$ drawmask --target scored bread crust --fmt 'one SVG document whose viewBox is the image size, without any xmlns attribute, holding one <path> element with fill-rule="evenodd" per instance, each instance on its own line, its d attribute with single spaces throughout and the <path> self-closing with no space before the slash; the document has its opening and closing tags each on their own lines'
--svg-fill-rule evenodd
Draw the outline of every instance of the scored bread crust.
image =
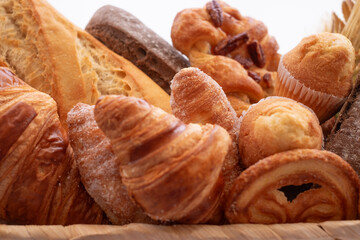
<svg viewBox="0 0 360 240">
<path fill-rule="evenodd" d="M 77 27 L 66 19 L 44 0 L 5 0 L 0 3 L 0 39 L 1 43 L 0 50 L 0 60 L 14 70 L 18 76 L 33 87 L 51 95 L 58 104 L 58 110 L 62 123 L 65 123 L 67 113 L 76 103 L 81 102 L 94 105 L 100 95 L 109 94 L 115 94 L 128 95 L 142 98 L 152 104 L 170 112 L 169 96 L 146 75 L 126 59 L 114 53 L 85 31 Z"/>
</svg>

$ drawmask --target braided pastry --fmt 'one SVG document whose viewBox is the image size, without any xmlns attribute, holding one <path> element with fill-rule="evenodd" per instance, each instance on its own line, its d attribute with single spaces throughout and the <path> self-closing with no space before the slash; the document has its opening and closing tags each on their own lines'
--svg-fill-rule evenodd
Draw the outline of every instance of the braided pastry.
<svg viewBox="0 0 360 240">
<path fill-rule="evenodd" d="M 216 124 L 228 131 L 232 139 L 232 144 L 224 161 L 223 172 L 226 193 L 231 187 L 233 182 L 240 173 L 239 156 L 238 148 L 239 120 L 234 110 L 227 99 L 226 96 L 221 88 L 213 79 L 197 68 L 184 68 L 177 73 L 174 77 L 171 84 L 171 98 L 170 103 L 174 115 L 186 123 Z"/>
<path fill-rule="evenodd" d="M 260 161 L 245 170 L 235 182 L 232 189 L 227 204 L 226 215 L 230 223 L 260 223 L 264 224 L 283 223 L 306 222 L 318 222 L 330 220 L 352 220 L 358 217 L 359 179 L 355 171 L 339 156 L 331 152 L 312 149 L 299 149 L 275 154 Z"/>
<path fill-rule="evenodd" d="M 171 36 L 174 47 L 189 57 L 190 62 L 192 67 L 198 67 L 218 82 L 225 92 L 227 94 L 231 93 L 247 103 L 256 102 L 265 96 L 272 94 L 273 86 L 273 82 L 277 77 L 276 71 L 280 56 L 277 52 L 278 48 L 278 44 L 274 38 L 268 35 L 266 26 L 261 22 L 249 17 L 242 16 L 238 11 L 221 1 L 214 1 L 208 2 L 204 8 L 194 9 L 186 9 L 178 13 L 174 20 L 171 31 Z M 265 94 L 262 87 L 266 90 Z"/>
<path fill-rule="evenodd" d="M 241 171 L 239 160 L 238 142 L 239 124 L 239 119 L 222 89 L 212 78 L 200 70 L 199 69 L 190 67 L 180 70 L 174 77 L 171 83 L 171 96 L 170 103 L 174 115 L 186 123 L 216 124 L 227 130 L 231 137 L 232 143 L 225 158 L 222 170 L 224 181 L 224 194 L 223 199 L 225 199 L 234 181 L 239 175 Z M 220 209 L 221 213 L 218 215 L 222 215 L 222 210 Z M 222 222 L 221 220 L 214 222 Z"/>
<path fill-rule="evenodd" d="M 216 125 L 204 125 L 190 124 L 186 125 L 172 115 L 167 113 L 160 109 L 152 106 L 143 100 L 131 97 L 119 96 L 106 96 L 97 103 L 95 109 L 95 118 L 99 126 L 106 136 L 110 138 L 113 150 L 120 162 L 120 173 L 124 184 L 130 195 L 147 214 L 154 219 L 164 221 L 174 221 L 184 223 L 203 223 L 210 219 L 218 207 L 223 188 L 221 169 L 231 141 L 227 131 Z"/>
</svg>

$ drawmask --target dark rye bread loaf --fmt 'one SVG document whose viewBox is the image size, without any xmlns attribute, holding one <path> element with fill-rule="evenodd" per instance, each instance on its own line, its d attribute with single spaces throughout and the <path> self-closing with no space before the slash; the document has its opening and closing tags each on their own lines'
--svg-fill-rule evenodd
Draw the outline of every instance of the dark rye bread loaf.
<svg viewBox="0 0 360 240">
<path fill-rule="evenodd" d="M 334 127 L 326 140 L 325 147 L 326 150 L 333 152 L 340 156 L 350 164 L 360 176 L 360 74 L 357 79 L 356 84 L 352 91 L 347 100 L 340 111 Z"/>
<path fill-rule="evenodd" d="M 118 54 L 129 60 L 144 72 L 169 94 L 170 92 L 169 84 L 175 74 L 181 69 L 190 66 L 189 61 L 166 41 L 153 31 L 146 26 L 136 17 L 122 9 L 109 5 L 107 5 L 97 10 L 86 27 L 86 31 L 105 44 L 109 48 Z"/>
</svg>

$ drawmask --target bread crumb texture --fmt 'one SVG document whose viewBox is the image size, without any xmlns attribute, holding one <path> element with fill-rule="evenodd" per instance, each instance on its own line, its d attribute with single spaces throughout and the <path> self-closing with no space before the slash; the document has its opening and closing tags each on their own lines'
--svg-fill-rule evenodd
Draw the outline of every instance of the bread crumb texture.
<svg viewBox="0 0 360 240">
<path fill-rule="evenodd" d="M 49 94 L 51 93 L 51 86 L 46 73 L 45 56 L 40 54 L 41 48 L 40 43 L 45 41 L 40 31 L 39 25 L 35 24 L 28 24 L 36 21 L 32 11 L 27 9 L 30 7 L 25 5 L 27 3 L 20 4 L 20 1 L 6 0 L 2 0 L 0 3 L 0 36 L 1 40 L 0 49 L 0 60 L 8 66 L 12 68 L 19 77 L 32 86 L 37 88 L 39 90 Z"/>
</svg>

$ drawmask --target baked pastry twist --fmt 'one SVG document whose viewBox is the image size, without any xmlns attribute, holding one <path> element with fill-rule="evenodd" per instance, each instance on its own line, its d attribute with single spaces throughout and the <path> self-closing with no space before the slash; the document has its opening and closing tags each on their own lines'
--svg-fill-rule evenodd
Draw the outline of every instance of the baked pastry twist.
<svg viewBox="0 0 360 240">
<path fill-rule="evenodd" d="M 237 178 L 240 173 L 239 154 L 237 141 L 239 132 L 239 119 L 234 111 L 221 87 L 209 76 L 200 70 L 192 67 L 180 70 L 174 77 L 171 84 L 171 95 L 170 102 L 173 114 L 185 123 L 216 124 L 227 130 L 231 137 L 232 141 L 229 151 L 225 159 L 223 167 L 224 184 L 225 194 L 231 188 L 233 181 Z"/>
<path fill-rule="evenodd" d="M 224 179 L 224 191 L 223 200 L 220 207 L 218 216 L 223 215 L 217 220 L 211 218 L 211 223 L 220 223 L 225 221 L 222 207 L 228 193 L 234 181 L 239 175 L 241 171 L 239 160 L 238 140 L 239 126 L 239 119 L 222 89 L 212 78 L 197 68 L 190 67 L 180 70 L 174 77 L 171 83 L 171 95 L 170 102 L 173 114 L 185 123 L 216 124 L 227 130 L 231 137 L 232 142 L 223 164 L 222 171 Z"/>
<path fill-rule="evenodd" d="M 100 129 L 96 123 L 93 111 L 95 106 L 79 103 L 68 113 L 67 121 L 69 129 L 69 134 L 70 142 L 74 152 L 74 157 L 81 176 L 81 180 L 87 191 L 105 212 L 112 223 L 121 225 L 134 222 L 143 223 L 155 223 L 155 221 L 151 220 L 142 210 L 133 203 L 127 192 L 126 188 L 122 183 L 119 168 L 118 160 L 112 150 L 110 141 Z"/>
<path fill-rule="evenodd" d="M 312 149 L 299 149 L 275 154 L 260 161 L 245 170 L 235 182 L 228 201 L 226 211 L 226 215 L 230 223 L 260 223 L 265 224 L 282 223 L 305 222 L 317 222 L 331 220 L 351 220 L 356 219 L 358 215 L 359 193 L 359 179 L 355 171 L 339 156 L 331 152 Z"/>
<path fill-rule="evenodd" d="M 266 27 L 263 23 L 252 18 L 243 16 L 235 9 L 223 2 L 215 1 L 208 2 L 204 8 L 192 9 L 186 9 L 178 13 L 174 20 L 171 31 L 171 36 L 174 47 L 189 57 L 191 66 L 199 68 L 209 75 L 220 84 L 226 94 L 231 94 L 246 102 L 256 102 L 265 96 L 271 94 L 273 89 L 273 81 L 277 76 L 276 72 L 279 59 L 278 49 L 278 45 L 275 39 L 269 36 Z M 263 86 L 267 93 L 265 93 L 260 85 Z"/>
<path fill-rule="evenodd" d="M 60 123 L 55 102 L 51 97 L 32 88 L 18 78 L 6 68 L 0 67 L 0 74 L 0 209 L 0 218 L 10 223 L 19 224 L 60 224 L 64 225 L 81 223 L 98 224 L 105 221 L 103 212 L 87 193 L 80 181 L 80 177 L 73 158 L 72 150 L 69 146 L 67 135 Z"/>
<path fill-rule="evenodd" d="M 186 125 L 174 116 L 148 104 L 143 100 L 131 97 L 119 96 L 106 96 L 97 103 L 95 109 L 95 118 L 99 126 L 110 139 L 113 150 L 120 162 L 120 174 L 129 194 L 148 215 L 154 219 L 165 221 L 174 221 L 184 223 L 204 223 L 211 217 L 217 208 L 223 189 L 223 183 L 221 173 L 222 165 L 231 141 L 227 131 L 216 125 L 204 125 L 190 124 Z"/>
</svg>

